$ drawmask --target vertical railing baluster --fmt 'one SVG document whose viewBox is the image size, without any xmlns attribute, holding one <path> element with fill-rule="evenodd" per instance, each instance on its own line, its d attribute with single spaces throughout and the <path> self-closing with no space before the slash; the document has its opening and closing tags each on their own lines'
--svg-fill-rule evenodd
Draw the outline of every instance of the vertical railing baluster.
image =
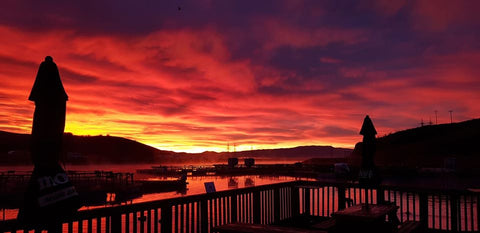
<svg viewBox="0 0 480 233">
<path fill-rule="evenodd" d="M 226 224 L 230 222 L 226 220 L 228 220 L 228 197 L 224 197 L 223 199 L 224 215 L 224 224 Z"/>
<path fill-rule="evenodd" d="M 294 186 L 294 187 L 291 188 L 291 193 L 290 197 L 291 203 L 291 217 L 293 217 L 297 216 L 300 212 L 299 194 L 299 188 Z"/>
<path fill-rule="evenodd" d="M 93 230 L 93 225 L 92 220 L 90 217 L 87 221 L 87 232 L 90 233 L 94 233 L 92 232 Z"/>
<path fill-rule="evenodd" d="M 428 194 L 426 193 L 420 193 L 419 196 L 419 218 L 421 226 L 422 231 L 426 230 L 428 227 Z"/>
<path fill-rule="evenodd" d="M 125 214 L 125 232 L 130 232 L 130 213 L 128 212 L 126 213 Z M 99 233 L 101 232 L 96 232 Z"/>
<path fill-rule="evenodd" d="M 311 189 L 307 188 L 305 188 L 303 189 L 304 197 L 304 206 L 303 211 L 304 209 L 304 213 L 306 216 L 310 215 L 311 211 L 310 210 L 310 200 L 311 202 L 310 197 L 311 197 L 310 193 Z"/>
<path fill-rule="evenodd" d="M 340 185 L 337 189 L 338 195 L 338 203 L 337 205 L 339 210 L 345 209 L 346 205 L 345 191 L 345 187 L 341 186 L 340 188 Z"/>
<path fill-rule="evenodd" d="M 446 229 L 448 230 L 452 229 L 450 228 L 451 226 L 451 212 L 450 214 L 451 210 L 450 204 L 451 200 L 450 202 L 450 196 L 448 195 L 445 196 L 446 200 L 446 207 L 445 205 L 446 211 Z"/>
<path fill-rule="evenodd" d="M 83 233 L 83 220 L 79 220 L 78 223 L 78 227 L 77 232 L 79 233 Z"/>
<path fill-rule="evenodd" d="M 322 191 L 322 216 L 325 216 L 325 209 L 326 211 L 325 204 L 325 197 L 326 199 L 325 190 L 325 186 L 323 186 L 321 187 Z"/>
<path fill-rule="evenodd" d="M 172 215 L 172 206 L 168 205 L 166 205 L 161 207 L 161 232 L 164 233 L 171 233 L 172 231 L 172 220 L 173 222 Z M 136 220 L 136 213 L 134 212 L 133 224 L 133 228 L 136 229 L 135 218 Z"/>
<path fill-rule="evenodd" d="M 319 210 L 320 212 L 320 208 L 319 205 L 320 207 L 319 199 L 320 193 L 319 195 L 320 189 L 318 187 L 314 189 L 314 193 L 313 197 L 314 201 L 313 205 L 315 210 L 316 208 L 316 211 L 314 211 L 314 215 L 318 216 L 320 215 Z"/>
<path fill-rule="evenodd" d="M 413 211 L 412 209 L 413 215 L 413 221 L 416 221 L 416 195 L 417 195 L 416 193 L 412 193 L 413 197 L 412 195 L 412 207 Z"/>
<path fill-rule="evenodd" d="M 147 212 L 147 232 L 150 233 L 152 232 L 152 222 L 151 217 L 152 219 L 151 209 L 148 209 Z"/>
<path fill-rule="evenodd" d="M 336 205 L 335 198 L 335 188 L 336 187 L 332 186 L 332 213 L 336 211 L 335 208 L 335 203 Z M 338 205 L 337 206 L 338 208 Z"/>
<path fill-rule="evenodd" d="M 435 213 L 435 199 L 436 195 L 434 194 L 432 194 L 432 209 L 431 207 L 432 213 L 432 228 L 435 229 L 436 216 Z"/>
<path fill-rule="evenodd" d="M 439 204 L 438 208 L 439 216 L 439 229 L 441 230 L 443 229 L 442 224 L 443 224 L 442 221 L 442 200 L 443 202 L 442 197 L 442 196 L 443 195 L 439 194 Z"/>
<path fill-rule="evenodd" d="M 69 221 L 68 224 L 68 233 L 73 233 L 73 221 Z"/>
<path fill-rule="evenodd" d="M 464 211 L 463 224 L 464 230 L 466 231 L 468 230 L 468 226 L 467 222 L 468 218 L 467 213 L 467 202 L 466 195 L 463 195 L 464 203 L 463 202 Z M 462 220 L 461 215 L 459 219 Z"/>
<path fill-rule="evenodd" d="M 207 199 L 203 199 L 200 203 L 201 217 L 201 233 L 207 233 L 209 229 L 209 228 L 208 221 L 209 223 L 208 214 L 208 201 Z M 171 232 L 166 231 L 169 233 Z M 162 233 L 164 233 L 163 230 Z"/>
<path fill-rule="evenodd" d="M 257 215 L 261 216 L 259 218 L 259 223 L 262 224 L 266 224 L 265 215 L 266 217 L 266 208 L 265 197 L 264 199 L 265 192 L 261 191 L 259 191 L 259 201 L 258 201 L 260 206 L 259 210 L 259 214 Z"/>
<path fill-rule="evenodd" d="M 190 202 L 185 204 L 186 208 L 186 212 L 185 216 L 186 214 L 185 221 L 186 226 L 185 228 L 187 233 L 191 232 L 190 231 L 190 222 L 193 220 L 190 220 L 194 217 L 190 217 L 190 205 L 191 203 Z"/>
<path fill-rule="evenodd" d="M 237 198 L 237 194 L 233 194 L 231 197 L 231 221 L 234 222 L 238 222 L 237 215 L 237 203 L 238 199 Z"/>
<path fill-rule="evenodd" d="M 377 195 L 376 200 L 377 198 L 377 204 L 381 204 L 385 203 L 385 192 L 383 188 L 379 187 L 377 189 Z"/>
<path fill-rule="evenodd" d="M 327 217 L 330 217 L 330 186 L 327 186 L 327 208 L 326 213 L 327 211 Z"/>
<path fill-rule="evenodd" d="M 132 214 L 132 228 L 134 229 L 132 229 L 134 233 L 138 232 L 137 231 L 137 224 L 138 220 L 137 211 L 133 211 Z M 171 224 L 171 220 L 169 224 L 170 226 Z"/>
<path fill-rule="evenodd" d="M 105 228 L 106 230 L 104 231 L 109 232 L 113 232 L 111 226 L 111 219 L 110 217 L 112 216 L 108 216 L 106 217 L 105 218 Z"/>
<path fill-rule="evenodd" d="M 411 220 L 410 219 L 410 214 L 411 216 L 410 209 L 410 203 L 409 196 L 409 192 L 406 192 L 406 205 L 407 221 Z"/>
<path fill-rule="evenodd" d="M 280 205 L 280 188 L 275 188 L 273 194 L 273 201 L 274 215 L 273 222 L 276 223 L 279 221 L 282 215 L 281 214 L 282 209 Z"/>
<path fill-rule="evenodd" d="M 458 226 L 459 220 L 459 214 L 458 216 L 459 211 L 458 207 L 459 203 L 459 196 L 456 194 L 451 194 L 450 197 L 450 203 L 451 221 L 451 230 L 454 231 L 458 231 L 459 229 L 459 224 Z"/>
<path fill-rule="evenodd" d="M 180 221 L 178 223 L 180 228 L 180 232 L 182 233 L 184 232 L 184 228 L 185 218 L 184 219 L 185 209 L 184 210 L 185 205 L 183 204 L 182 204 L 178 205 L 178 206 L 180 210 L 179 213 L 179 217 Z"/>
<path fill-rule="evenodd" d="M 221 198 L 216 198 L 216 204 L 215 208 L 216 214 L 216 226 L 220 225 L 221 217 Z"/>
<path fill-rule="evenodd" d="M 243 211 L 244 217 L 244 221 L 245 223 L 249 223 L 248 210 L 248 194 L 244 193 L 243 196 L 243 207 L 244 207 Z"/>
<path fill-rule="evenodd" d="M 110 225 L 111 223 L 111 233 L 112 232 L 121 232 L 121 222 L 122 224 L 121 218 L 121 214 L 117 213 L 119 214 L 115 214 L 111 216 L 110 215 L 111 220 Z M 109 218 L 107 215 L 107 219 Z M 110 231 L 106 230 L 108 232 L 110 232 Z"/>
<path fill-rule="evenodd" d="M 355 202 L 357 203 L 357 197 L 358 199 L 358 204 L 362 204 L 362 189 L 360 188 L 355 188 L 355 194 L 359 196 L 354 198 L 356 198 Z M 358 193 L 357 191 L 358 189 Z"/>
<path fill-rule="evenodd" d="M 157 226 L 159 226 L 158 222 L 159 224 L 158 213 L 158 208 L 155 208 L 154 211 L 153 217 L 154 219 L 153 224 L 154 230 L 153 228 L 154 233 L 158 233 L 159 227 Z M 126 232 L 129 232 L 128 228 L 126 228 Z M 128 218 L 128 215 L 127 216 Z M 128 223 L 128 220 L 127 221 Z"/>
<path fill-rule="evenodd" d="M 214 206 L 214 199 L 211 199 L 209 202 L 210 206 L 209 211 L 210 209 L 209 214 L 209 220 L 210 224 L 209 225 L 209 229 L 213 228 L 215 220 L 214 217 L 214 212 L 213 214 Z"/>
</svg>

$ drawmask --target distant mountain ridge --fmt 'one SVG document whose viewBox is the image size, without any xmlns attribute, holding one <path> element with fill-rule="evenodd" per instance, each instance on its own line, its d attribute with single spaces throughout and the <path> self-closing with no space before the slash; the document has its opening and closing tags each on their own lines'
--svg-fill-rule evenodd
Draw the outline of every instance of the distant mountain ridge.
<svg viewBox="0 0 480 233">
<path fill-rule="evenodd" d="M 69 163 L 77 163 L 81 164 L 90 163 L 117 163 L 121 164 L 128 163 L 215 163 L 226 163 L 227 159 L 231 157 L 245 158 L 248 157 L 260 159 L 261 158 L 266 158 L 282 160 L 291 160 L 298 159 L 298 161 L 314 157 L 323 157 L 327 158 L 336 157 L 347 157 L 352 151 L 352 149 L 336 148 L 329 146 L 302 146 L 291 148 L 269 149 L 233 152 L 214 152 L 208 151 L 201 153 L 189 153 L 160 150 L 133 140 L 120 137 L 110 136 L 77 136 L 68 133 L 64 135 L 64 150 L 63 161 Z M 0 131 L 0 164 L 29 164 L 31 160 L 29 156 L 29 146 L 30 134 L 20 134 Z"/>
</svg>

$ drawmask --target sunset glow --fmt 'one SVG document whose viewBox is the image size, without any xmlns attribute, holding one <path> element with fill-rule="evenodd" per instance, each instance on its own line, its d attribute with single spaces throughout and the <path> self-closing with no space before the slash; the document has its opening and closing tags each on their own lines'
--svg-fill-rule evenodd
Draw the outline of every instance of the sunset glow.
<svg viewBox="0 0 480 233">
<path fill-rule="evenodd" d="M 237 150 L 289 147 L 304 145 L 329 145 L 352 148 L 362 138 L 358 133 L 365 114 L 370 114 L 380 136 L 396 131 L 419 126 L 421 120 L 435 123 L 435 111 L 438 111 L 438 123 L 450 123 L 449 109 L 453 111 L 454 122 L 480 117 L 480 1 L 390 1 L 382 0 L 360 1 L 210 1 L 154 1 L 132 5 L 133 1 L 77 1 L 52 1 L 48 4 L 39 2 L 7 1 L 0 10 L 0 130 L 30 134 L 34 104 L 27 99 L 40 63 L 46 55 L 51 55 L 58 66 L 65 89 L 68 93 L 66 131 L 78 135 L 111 135 L 130 138 L 163 150 L 198 152 L 207 150 L 226 151 L 228 143 Z"/>
</svg>

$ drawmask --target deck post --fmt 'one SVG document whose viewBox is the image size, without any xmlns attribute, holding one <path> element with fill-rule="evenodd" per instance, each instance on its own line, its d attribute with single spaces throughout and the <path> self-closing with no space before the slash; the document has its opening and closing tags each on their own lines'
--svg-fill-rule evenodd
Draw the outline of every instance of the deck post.
<svg viewBox="0 0 480 233">
<path fill-rule="evenodd" d="M 201 233 L 205 233 L 208 232 L 208 227 L 209 227 L 208 223 L 209 219 L 208 212 L 208 200 L 205 198 L 200 201 L 201 223 Z M 166 232 L 172 232 L 170 231 L 172 230 L 168 231 Z"/>
<path fill-rule="evenodd" d="M 166 205 L 161 208 L 161 232 L 172 232 L 172 206 L 170 205 Z M 136 221 L 136 217 L 134 214 L 134 221 Z"/>
<path fill-rule="evenodd" d="M 345 209 L 346 207 L 346 202 L 345 191 L 345 187 L 341 186 L 340 185 L 337 189 L 338 195 L 338 201 L 337 205 L 339 210 Z"/>
<path fill-rule="evenodd" d="M 456 232 L 458 232 L 459 228 L 459 224 L 458 226 L 459 220 L 458 216 L 459 210 L 458 211 L 459 201 L 459 195 L 457 194 L 451 194 L 450 197 L 450 202 L 451 220 L 451 231 Z"/>
<path fill-rule="evenodd" d="M 421 228 L 422 230 L 426 230 L 428 227 L 428 194 L 424 193 L 420 193 L 419 196 L 419 213 Z"/>
<path fill-rule="evenodd" d="M 111 230 L 110 232 L 121 232 L 121 223 L 122 223 L 121 219 L 121 215 L 119 214 L 115 214 L 111 216 Z M 105 231 L 109 232 L 107 228 L 107 230 Z"/>
<path fill-rule="evenodd" d="M 280 207 L 280 188 L 275 188 L 274 191 L 274 223 L 280 221 L 280 211 L 282 211 Z"/>
<path fill-rule="evenodd" d="M 260 207 L 260 191 L 254 191 L 253 194 L 253 223 L 257 224 L 261 224 Z"/>
<path fill-rule="evenodd" d="M 291 189 L 291 212 L 292 210 L 291 216 L 293 217 L 298 216 L 300 212 L 299 193 L 299 187 L 295 186 L 292 186 Z"/>
</svg>

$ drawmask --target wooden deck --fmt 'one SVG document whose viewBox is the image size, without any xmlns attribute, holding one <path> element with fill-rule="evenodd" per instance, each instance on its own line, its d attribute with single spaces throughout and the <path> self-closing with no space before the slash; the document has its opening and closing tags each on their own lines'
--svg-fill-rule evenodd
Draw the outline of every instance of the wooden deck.
<svg viewBox="0 0 480 233">
<path fill-rule="evenodd" d="M 313 219 L 317 218 L 328 219 L 336 212 L 347 207 L 346 201 L 350 199 L 356 205 L 367 202 L 371 204 L 386 203 L 393 203 L 399 207 L 397 213 L 400 224 L 410 221 L 419 222 L 419 228 L 424 232 L 462 232 L 479 231 L 480 215 L 479 194 L 468 190 L 413 189 L 391 186 L 381 186 L 374 189 L 366 189 L 352 183 L 331 183 L 312 181 L 294 181 L 281 183 L 168 199 L 128 205 L 80 211 L 70 218 L 60 219 L 56 224 L 59 231 L 63 229 L 67 232 L 143 232 L 156 233 L 160 232 L 203 233 L 210 233 L 219 226 L 235 223 L 266 225 L 288 222 L 287 227 L 299 227 L 290 219 L 302 218 Z M 0 232 L 7 232 L 28 231 L 35 228 L 40 229 L 46 226 L 26 226 L 14 220 L 0 222 Z M 316 221 L 309 221 L 302 225 L 308 224 L 313 225 Z M 365 198 L 367 191 L 369 199 Z"/>
</svg>

